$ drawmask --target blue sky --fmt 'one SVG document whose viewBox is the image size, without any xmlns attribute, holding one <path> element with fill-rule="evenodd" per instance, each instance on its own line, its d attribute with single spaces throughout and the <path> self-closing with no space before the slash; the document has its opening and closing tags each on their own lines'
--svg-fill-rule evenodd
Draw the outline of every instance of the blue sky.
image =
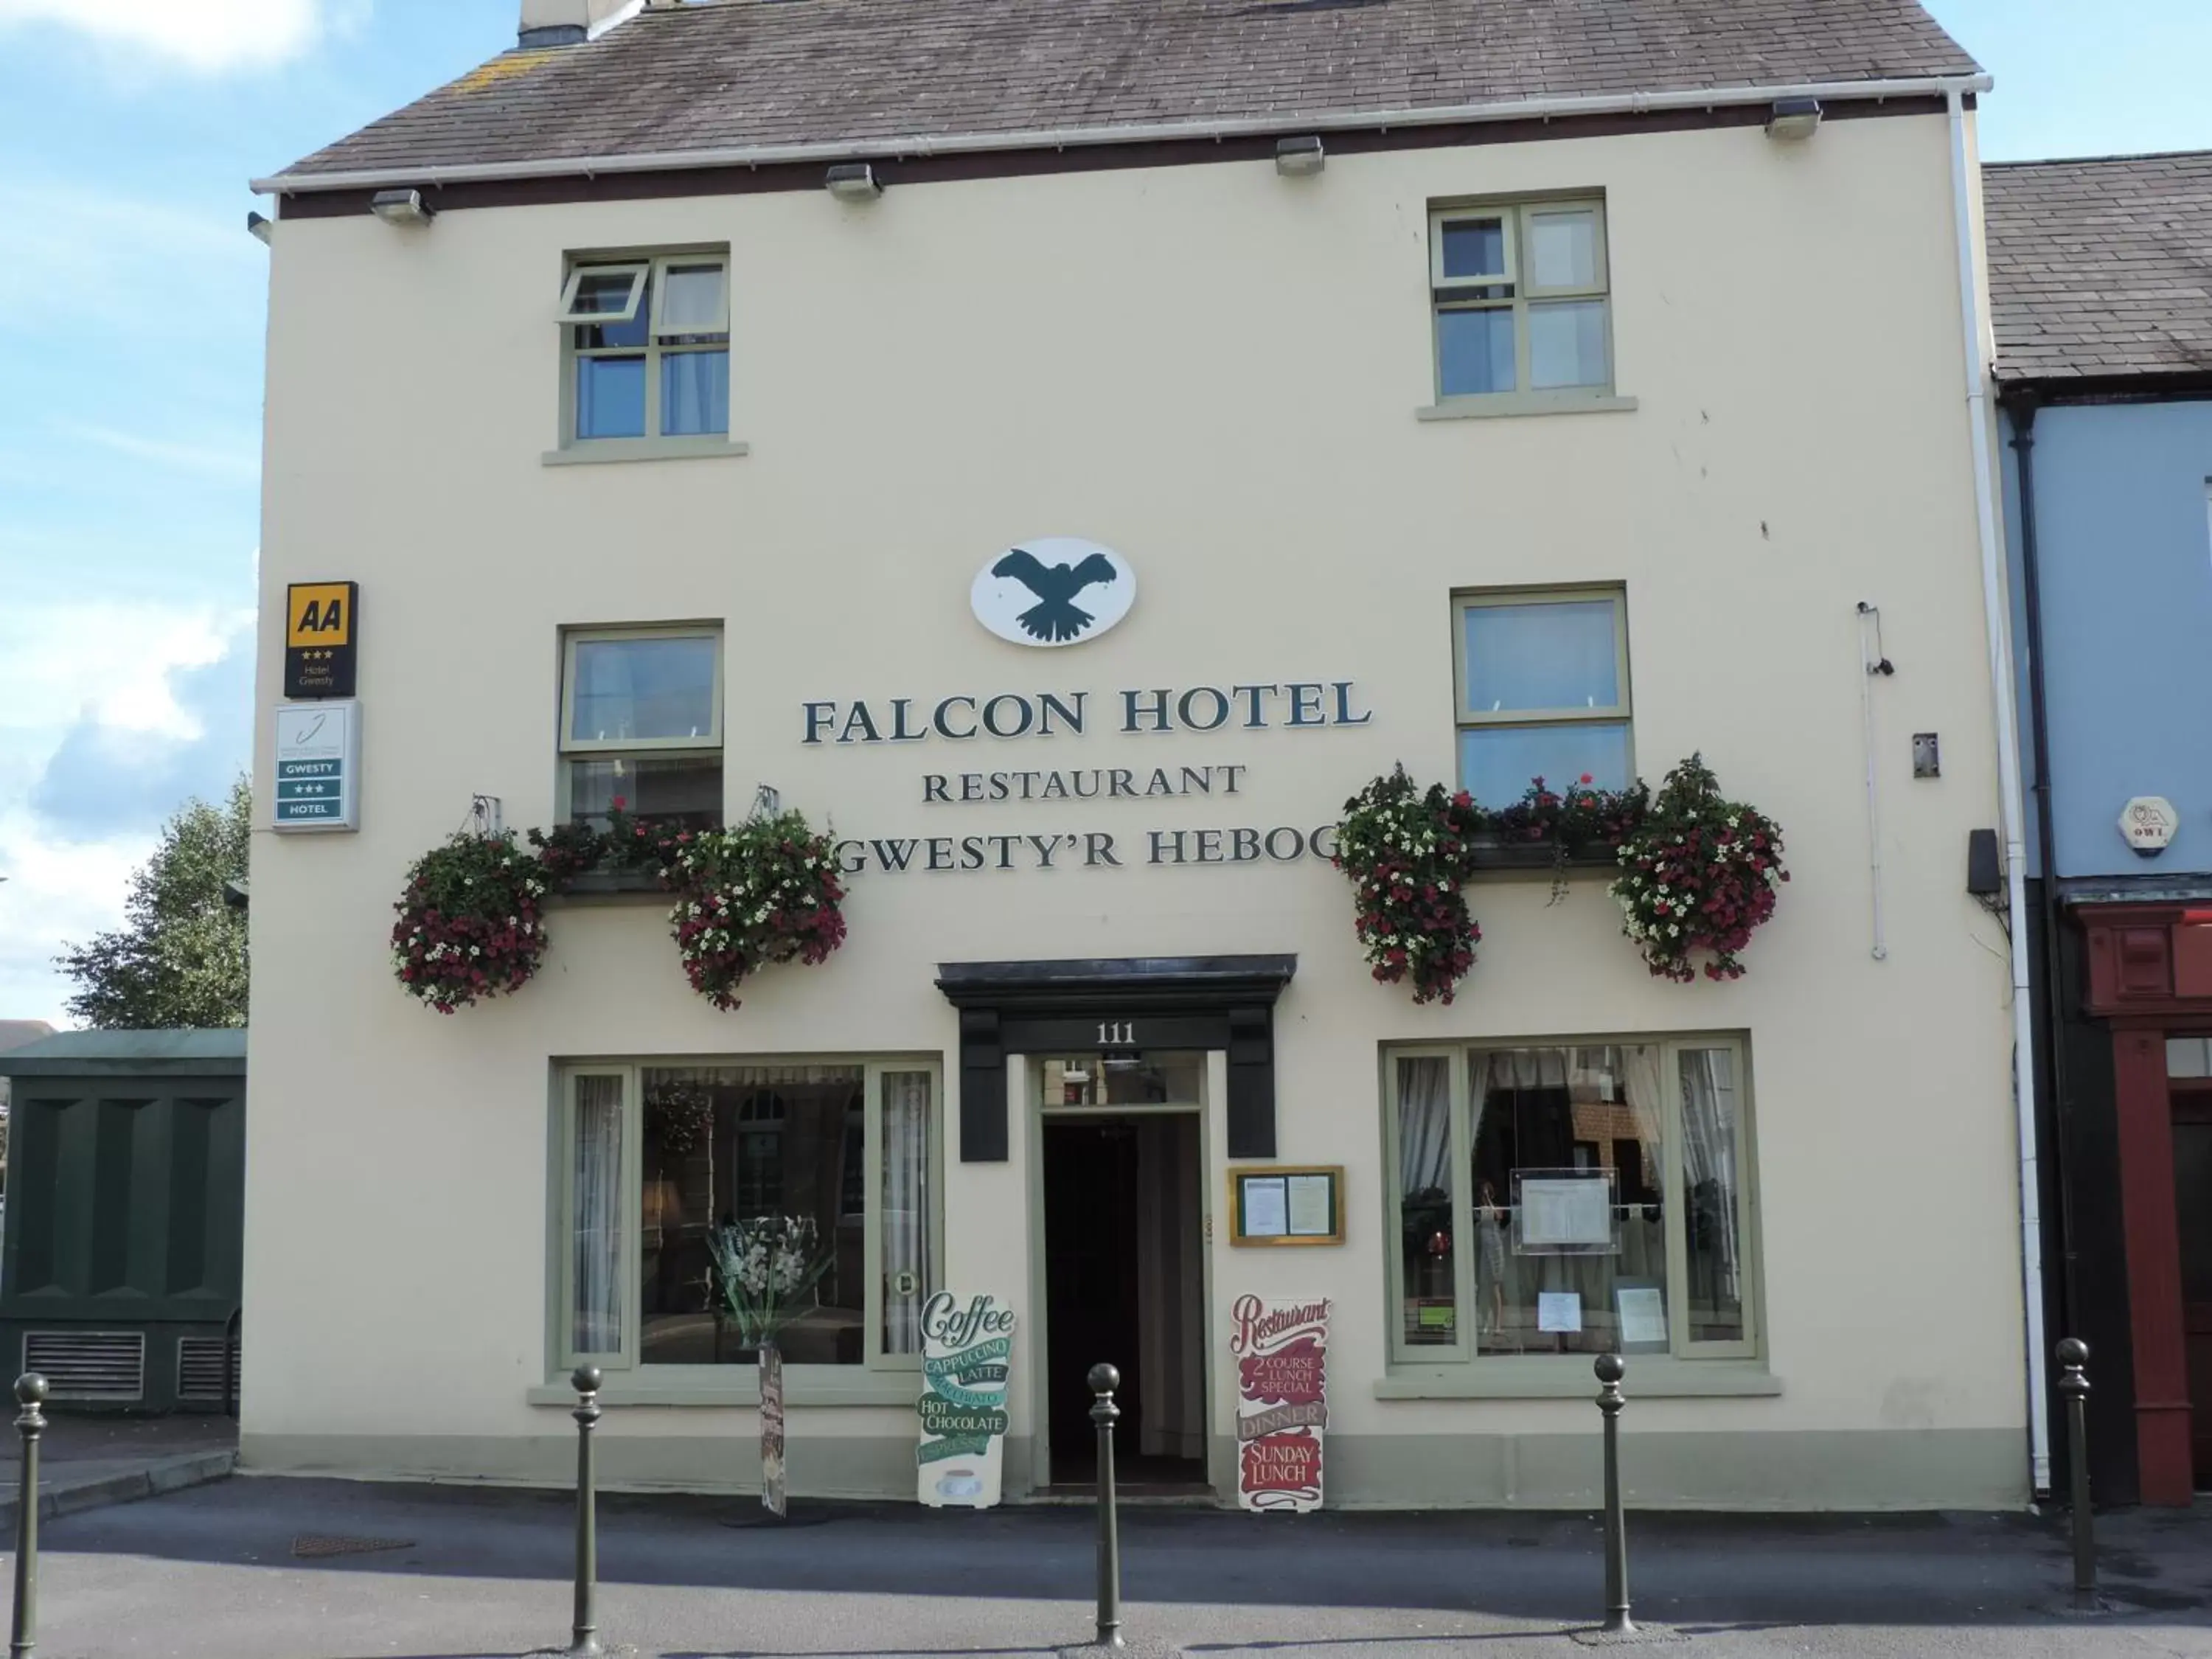
<svg viewBox="0 0 2212 1659">
<path fill-rule="evenodd" d="M 248 755 L 265 252 L 244 232 L 247 178 L 279 167 L 511 45 L 518 0 L 0 0 L 0 1016 L 58 1018 L 68 986 L 50 967 L 54 950 L 118 920 L 125 881 L 162 818 L 188 795 L 217 796 Z M 2212 100 L 2202 96 L 2202 65 L 2212 60 L 2212 4 L 2204 0 L 1929 0 L 1933 12 L 1998 78 L 1981 125 L 1989 159 L 2212 146 Z"/>
</svg>

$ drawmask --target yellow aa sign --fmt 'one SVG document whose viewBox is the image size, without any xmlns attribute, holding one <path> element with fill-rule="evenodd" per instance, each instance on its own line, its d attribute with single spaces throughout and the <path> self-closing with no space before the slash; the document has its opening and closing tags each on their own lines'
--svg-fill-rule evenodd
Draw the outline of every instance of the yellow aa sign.
<svg viewBox="0 0 2212 1659">
<path fill-rule="evenodd" d="M 289 588 L 288 647 L 343 646 L 351 642 L 350 583 L 292 584 Z"/>
</svg>

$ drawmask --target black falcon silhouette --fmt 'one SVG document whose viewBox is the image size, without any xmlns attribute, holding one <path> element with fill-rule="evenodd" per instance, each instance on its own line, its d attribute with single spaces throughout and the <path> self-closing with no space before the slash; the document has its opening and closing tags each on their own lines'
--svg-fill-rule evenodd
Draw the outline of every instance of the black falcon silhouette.
<svg viewBox="0 0 2212 1659">
<path fill-rule="evenodd" d="M 1047 567 L 1027 550 L 1015 548 L 992 567 L 994 576 L 1015 580 L 1029 589 L 1041 603 L 1019 615 L 1017 620 L 1028 635 L 1040 641 L 1061 641 L 1075 639 L 1091 626 L 1095 617 L 1070 602 L 1076 594 L 1091 585 L 1113 582 L 1118 574 L 1112 562 L 1094 551 L 1072 569 L 1066 562 Z"/>
</svg>

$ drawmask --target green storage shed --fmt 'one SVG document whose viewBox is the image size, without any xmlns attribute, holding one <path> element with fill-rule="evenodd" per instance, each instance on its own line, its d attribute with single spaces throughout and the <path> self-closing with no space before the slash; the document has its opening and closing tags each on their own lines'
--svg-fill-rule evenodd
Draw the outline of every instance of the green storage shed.
<svg viewBox="0 0 2212 1659">
<path fill-rule="evenodd" d="M 242 1251 L 246 1031 L 234 1029 L 64 1031 L 0 1054 L 0 1073 L 11 1080 L 6 1203 L 0 1237 L 0 1363 L 46 1376 L 55 1403 L 72 1409 L 149 1413 L 229 1408 L 234 1397 Z"/>
</svg>

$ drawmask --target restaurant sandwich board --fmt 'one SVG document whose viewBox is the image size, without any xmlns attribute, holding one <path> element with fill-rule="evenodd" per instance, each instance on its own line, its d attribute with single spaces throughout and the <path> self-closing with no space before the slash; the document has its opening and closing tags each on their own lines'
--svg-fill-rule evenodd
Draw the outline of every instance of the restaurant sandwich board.
<svg viewBox="0 0 2212 1659">
<path fill-rule="evenodd" d="M 927 1506 L 994 1507 L 1000 1499 L 1014 1313 L 989 1295 L 975 1294 L 964 1302 L 948 1291 L 930 1297 L 922 1309 L 923 1390 L 917 1402 L 921 1434 L 917 1459 L 919 1502 Z"/>
<path fill-rule="evenodd" d="M 1327 1421 L 1326 1364 L 1331 1304 L 1326 1299 L 1296 1301 L 1248 1296 L 1237 1297 L 1231 1306 L 1231 1353 L 1237 1369 L 1237 1486 L 1239 1507 L 1254 1511 L 1309 1512 L 1321 1508 L 1323 1492 L 1323 1443 Z"/>
</svg>

